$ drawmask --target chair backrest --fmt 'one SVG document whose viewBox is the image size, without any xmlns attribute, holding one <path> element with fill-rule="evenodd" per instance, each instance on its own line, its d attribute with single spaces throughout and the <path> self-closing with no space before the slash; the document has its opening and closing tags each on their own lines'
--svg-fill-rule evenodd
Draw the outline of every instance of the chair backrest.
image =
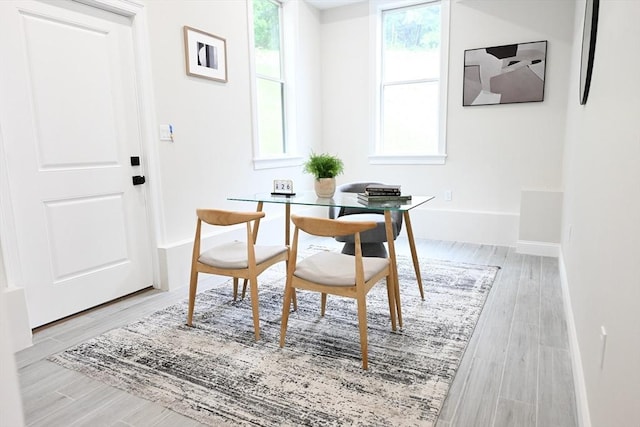
<svg viewBox="0 0 640 427">
<path fill-rule="evenodd" d="M 225 226 L 238 224 L 253 221 L 264 217 L 266 213 L 259 211 L 241 212 L 211 209 L 197 209 L 196 212 L 199 219 L 211 225 Z"/>
<path fill-rule="evenodd" d="M 302 230 L 311 235 L 326 237 L 331 237 L 349 235 L 368 230 L 376 227 L 377 223 L 373 221 L 351 222 L 315 217 L 308 217 L 295 215 L 291 215 L 292 221 L 297 228 Z"/>
<path fill-rule="evenodd" d="M 198 219 L 196 227 L 192 257 L 194 263 L 201 254 L 201 236 L 202 222 L 216 226 L 227 226 L 246 223 L 247 256 L 250 262 L 255 263 L 255 255 L 253 246 L 257 238 L 257 227 L 252 229 L 251 222 L 264 217 L 265 213 L 261 211 L 242 212 L 213 209 L 197 209 L 196 212 Z"/>
</svg>

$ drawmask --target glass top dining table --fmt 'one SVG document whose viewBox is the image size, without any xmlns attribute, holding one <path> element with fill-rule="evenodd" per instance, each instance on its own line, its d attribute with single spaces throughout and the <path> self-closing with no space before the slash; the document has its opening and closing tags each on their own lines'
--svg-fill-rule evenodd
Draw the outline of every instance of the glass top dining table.
<svg viewBox="0 0 640 427">
<path fill-rule="evenodd" d="M 277 195 L 267 192 L 250 194 L 243 196 L 238 196 L 228 197 L 228 200 L 296 205 L 357 208 L 376 210 L 407 211 L 423 204 L 433 199 L 435 196 L 412 196 L 410 200 L 400 203 L 395 201 L 379 202 L 365 204 L 359 201 L 356 193 L 337 193 L 331 198 L 319 198 L 314 191 L 297 192 L 293 195 Z"/>
<path fill-rule="evenodd" d="M 385 219 L 385 226 L 389 258 L 391 269 L 391 277 L 394 287 L 398 325 L 402 328 L 402 321 L 400 293 L 397 269 L 397 263 L 393 233 L 391 211 L 402 211 L 415 272 L 421 297 L 424 301 L 424 294 L 415 243 L 410 219 L 409 211 L 433 199 L 434 196 L 412 196 L 410 200 L 399 202 L 393 201 L 369 203 L 364 203 L 359 201 L 356 193 L 337 193 L 331 198 L 319 198 L 314 191 L 304 191 L 289 195 L 278 195 L 267 192 L 228 197 L 227 199 L 231 201 L 253 202 L 257 203 L 257 210 L 262 211 L 263 203 L 281 204 L 285 206 L 285 243 L 289 246 L 290 238 L 290 205 L 299 205 L 342 208 L 357 208 L 383 212 Z M 257 226 L 254 232 L 254 240 L 257 234 Z"/>
</svg>

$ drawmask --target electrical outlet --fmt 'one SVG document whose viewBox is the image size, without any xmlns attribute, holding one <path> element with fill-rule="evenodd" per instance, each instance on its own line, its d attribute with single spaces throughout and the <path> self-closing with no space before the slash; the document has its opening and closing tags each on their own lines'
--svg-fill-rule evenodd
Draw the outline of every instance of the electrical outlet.
<svg viewBox="0 0 640 427">
<path fill-rule="evenodd" d="M 452 191 L 450 190 L 445 190 L 444 193 L 444 200 L 447 201 L 452 201 Z"/>
</svg>

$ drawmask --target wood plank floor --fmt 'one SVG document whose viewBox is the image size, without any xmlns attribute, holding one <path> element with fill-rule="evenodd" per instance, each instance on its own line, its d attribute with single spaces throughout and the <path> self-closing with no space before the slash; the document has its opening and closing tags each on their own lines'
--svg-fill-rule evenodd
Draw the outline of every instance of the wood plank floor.
<svg viewBox="0 0 640 427">
<path fill-rule="evenodd" d="M 416 240 L 420 258 L 432 258 L 501 266 L 499 272 L 451 388 L 438 422 L 437 427 L 510 427 L 515 426 L 566 427 L 577 426 L 576 404 L 557 259 L 517 254 L 513 248 L 444 241 Z M 121 326 L 186 298 L 187 287 L 173 292 L 163 292 L 151 289 L 39 330 L 34 333 L 34 346 L 17 353 L 16 358 L 27 426 L 197 426 L 201 424 L 161 406 L 129 394 L 47 361 L 46 357 L 111 329 Z M 399 237 L 396 246 L 398 254 L 410 254 L 406 238 Z M 210 277 L 198 290 L 205 290 L 225 279 Z M 321 240 L 316 244 L 337 245 L 333 240 Z"/>
</svg>

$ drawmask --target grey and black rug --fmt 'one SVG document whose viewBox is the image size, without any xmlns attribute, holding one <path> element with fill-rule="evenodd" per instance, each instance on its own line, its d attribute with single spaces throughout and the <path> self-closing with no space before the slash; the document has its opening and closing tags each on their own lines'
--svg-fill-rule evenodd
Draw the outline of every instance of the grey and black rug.
<svg viewBox="0 0 640 427">
<path fill-rule="evenodd" d="M 384 283 L 378 284 L 368 295 L 369 371 L 362 371 L 355 300 L 329 296 L 325 318 L 319 317 L 319 294 L 299 291 L 298 311 L 291 314 L 285 348 L 278 346 L 284 282 L 284 267 L 274 267 L 259 278 L 260 295 L 261 341 L 254 341 L 250 300 L 233 302 L 231 285 L 218 287 L 197 295 L 193 328 L 185 326 L 186 301 L 157 312 L 132 324 L 106 333 L 51 357 L 53 361 L 136 395 L 158 403 L 203 423 L 212 425 L 309 426 L 349 425 L 374 426 L 429 426 L 435 423 L 495 276 L 498 268 L 422 259 L 421 264 L 426 300 L 420 300 L 411 260 L 400 257 L 398 261 L 404 328 L 396 333 L 391 331 Z"/>
</svg>

